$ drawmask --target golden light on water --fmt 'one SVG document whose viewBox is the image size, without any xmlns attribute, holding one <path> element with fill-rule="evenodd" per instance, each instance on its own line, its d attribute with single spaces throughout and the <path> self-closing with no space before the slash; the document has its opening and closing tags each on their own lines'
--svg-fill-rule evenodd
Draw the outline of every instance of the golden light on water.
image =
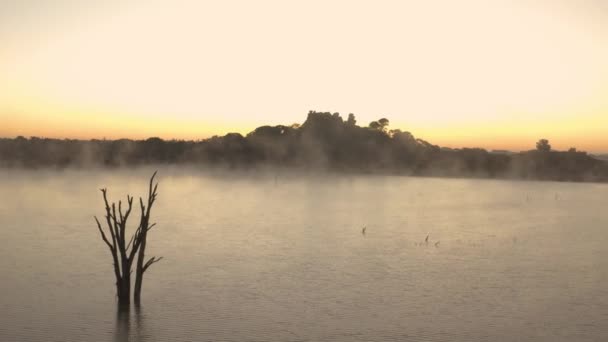
<svg viewBox="0 0 608 342">
<path fill-rule="evenodd" d="M 231 131 L 246 133 L 259 125 L 301 123 L 309 109 L 356 114 L 360 125 L 384 116 L 390 119 L 392 128 L 400 128 L 439 145 L 513 149 L 529 149 L 537 138 L 548 137 L 557 148 L 576 147 L 593 151 L 608 151 L 608 8 L 603 2 L 543 1 L 532 3 L 524 1 L 383 1 L 379 2 L 321 1 L 290 3 L 283 1 L 246 2 L 152 1 L 55 3 L 51 5 L 15 2 L 0 5 L 0 37 L 4 43 L 0 55 L 0 136 L 27 135 L 88 138 L 149 137 L 197 139 Z"/>
</svg>

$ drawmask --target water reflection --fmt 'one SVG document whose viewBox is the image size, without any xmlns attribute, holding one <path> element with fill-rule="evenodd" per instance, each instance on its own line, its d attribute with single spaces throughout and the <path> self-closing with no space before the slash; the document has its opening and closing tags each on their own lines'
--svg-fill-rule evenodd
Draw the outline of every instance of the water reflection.
<svg viewBox="0 0 608 342">
<path fill-rule="evenodd" d="M 143 333 L 143 326 L 144 328 L 142 309 L 140 305 L 135 305 L 130 308 L 128 307 L 118 306 L 117 309 L 114 337 L 114 342 L 143 341 L 144 334 Z"/>
<path fill-rule="evenodd" d="M 142 341 L 144 338 L 144 316 L 142 312 L 142 308 L 139 304 L 134 306 L 135 324 L 135 340 L 138 341 Z"/>
<path fill-rule="evenodd" d="M 128 342 L 130 333 L 130 311 L 128 307 L 118 306 L 116 318 L 116 323 L 114 339 L 115 342 Z"/>
</svg>

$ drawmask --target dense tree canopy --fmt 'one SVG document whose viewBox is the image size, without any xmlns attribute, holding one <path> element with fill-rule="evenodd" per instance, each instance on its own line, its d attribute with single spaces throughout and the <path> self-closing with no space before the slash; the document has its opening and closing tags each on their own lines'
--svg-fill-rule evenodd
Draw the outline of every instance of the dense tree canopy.
<svg viewBox="0 0 608 342">
<path fill-rule="evenodd" d="M 536 144 L 536 148 L 538 151 L 545 152 L 549 152 L 551 149 L 551 145 L 550 145 L 548 140 L 546 139 L 540 139 Z"/>
<path fill-rule="evenodd" d="M 69 167 L 138 165 L 149 164 L 192 164 L 213 167 L 243 168 L 266 167 L 292 168 L 301 170 L 320 169 L 334 171 L 371 173 L 376 172 L 410 175 L 542 179 L 581 181 L 585 180 L 608 181 L 608 167 L 606 162 L 594 158 L 573 148 L 566 152 L 552 151 L 547 139 L 540 139 L 534 150 L 516 153 L 502 152 L 491 152 L 477 148 L 448 149 L 437 146 L 416 137 L 409 132 L 389 128 L 389 120 L 385 118 L 374 121 L 367 127 L 357 126 L 355 114 L 349 114 L 346 121 L 337 113 L 310 111 L 304 123 L 291 125 L 261 126 L 244 136 L 236 132 L 197 141 L 165 140 L 155 137 L 144 140 L 66 140 L 18 137 L 14 139 L 0 139 L 0 167 Z"/>
</svg>

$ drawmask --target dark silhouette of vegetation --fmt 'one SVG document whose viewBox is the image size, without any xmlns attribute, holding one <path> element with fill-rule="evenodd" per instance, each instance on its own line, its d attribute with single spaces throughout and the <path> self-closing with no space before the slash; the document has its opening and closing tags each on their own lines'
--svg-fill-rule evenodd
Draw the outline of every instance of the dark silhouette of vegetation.
<svg viewBox="0 0 608 342">
<path fill-rule="evenodd" d="M 382 118 L 381 120 L 375 121 L 370 122 L 369 127 L 373 129 L 378 130 L 385 132 L 386 131 L 389 124 L 389 120 L 385 118 Z"/>
<path fill-rule="evenodd" d="M 150 219 L 151 209 L 157 197 L 157 193 L 158 183 L 154 184 L 154 179 L 156 171 L 151 178 L 149 183 L 147 204 L 144 204 L 143 200 L 140 196 L 141 221 L 138 228 L 139 234 L 136 233 L 136 240 L 140 241 L 136 269 L 136 275 L 134 293 L 134 301 L 136 305 L 139 305 L 141 301 L 141 292 L 144 274 L 151 265 L 161 260 L 163 257 L 150 257 L 144 264 L 147 241 L 147 234 L 156 224 L 150 224 Z"/>
<path fill-rule="evenodd" d="M 365 127 L 358 126 L 355 114 L 349 114 L 346 121 L 337 113 L 310 111 L 304 123 L 291 125 L 261 126 L 244 136 L 236 132 L 197 141 L 165 140 L 155 137 L 144 140 L 66 140 L 18 137 L 14 139 L 0 139 L 0 167 L 50 167 L 123 166 L 159 164 L 189 164 L 213 167 L 248 169 L 259 167 L 274 167 L 304 170 L 319 169 L 337 172 L 384 173 L 423 176 L 504 178 L 570 181 L 608 181 L 608 166 L 606 162 L 573 148 L 567 151 L 553 151 L 547 139 L 541 139 L 533 150 L 515 153 L 507 151 L 489 151 L 479 148 L 443 148 L 418 138 L 409 132 L 389 128 L 389 120 L 383 117 Z"/>
<path fill-rule="evenodd" d="M 153 264 L 163 259 L 152 257 L 144 263 L 148 232 L 156 225 L 150 223 L 150 217 L 151 209 L 156 199 L 158 183 L 154 184 L 155 172 L 151 178 L 149 185 L 148 198 L 145 204 L 141 196 L 139 200 L 141 212 L 139 225 L 131 237 L 127 238 L 127 223 L 133 207 L 133 197 L 127 195 L 126 209 L 123 213 L 122 201 L 118 201 L 118 206 L 113 201 L 110 205 L 107 195 L 107 189 L 101 189 L 105 206 L 105 229 L 96 216 L 94 217 L 102 239 L 109 249 L 113 260 L 117 296 L 120 307 L 128 307 L 130 303 L 132 264 L 137 254 L 136 277 L 134 295 L 135 304 L 139 305 L 144 272 Z"/>
<path fill-rule="evenodd" d="M 547 152 L 551 151 L 551 145 L 550 145 L 548 140 L 546 139 L 540 139 L 536 144 L 536 149 L 539 151 L 543 152 Z"/>
<path fill-rule="evenodd" d="M 356 125 L 356 119 L 354 114 L 352 113 L 351 112 L 348 116 L 347 123 L 348 125 L 352 126 Z"/>
</svg>

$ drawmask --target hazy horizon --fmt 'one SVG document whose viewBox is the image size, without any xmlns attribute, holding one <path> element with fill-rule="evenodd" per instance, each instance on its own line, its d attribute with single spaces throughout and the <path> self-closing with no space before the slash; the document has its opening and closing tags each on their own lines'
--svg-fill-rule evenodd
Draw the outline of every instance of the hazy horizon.
<svg viewBox="0 0 608 342">
<path fill-rule="evenodd" d="M 276 1 L 249 2 L 149 1 L 48 1 L 32 2 L 0 0 L 0 37 L 4 43 L 0 55 L 0 137 L 37 136 L 57 138 L 102 139 L 157 137 L 194 140 L 235 132 L 246 134 L 259 126 L 301 123 L 309 110 L 354 113 L 360 126 L 386 116 L 391 122 L 391 128 L 408 131 L 437 145 L 449 147 L 472 147 L 518 151 L 530 149 L 539 138 L 549 139 L 555 149 L 566 150 L 571 147 L 594 153 L 608 151 L 608 100 L 605 95 L 608 85 L 608 7 L 603 1 L 486 1 L 468 0 L 455 3 L 444 1 L 321 2 L 291 3 Z"/>
<path fill-rule="evenodd" d="M 14 139 L 20 136 L 26 138 L 30 138 L 34 137 L 42 139 L 68 139 L 85 141 L 94 140 L 130 140 L 137 141 L 146 140 L 152 138 L 160 138 L 166 141 L 201 141 L 216 136 L 216 134 L 205 137 L 197 138 L 188 139 L 190 138 L 161 137 L 157 136 L 128 137 L 128 136 L 112 138 L 109 138 L 105 136 L 101 137 L 75 137 L 53 136 L 38 136 L 32 135 L 28 136 L 26 135 L 0 136 L 0 139 Z M 461 146 L 453 146 L 455 145 L 446 146 L 440 145 L 441 148 L 463 149 L 470 148 L 479 148 L 484 149 L 490 152 L 495 151 L 503 151 L 516 153 L 519 152 L 523 152 L 536 149 L 534 145 L 538 139 L 535 141 L 531 142 L 530 146 L 521 149 L 495 148 L 488 148 L 484 146 L 473 145 Z M 608 147 L 606 150 L 590 151 L 583 151 L 598 155 L 608 154 Z M 233 132 L 229 131 L 226 133 L 238 133 L 244 136 L 255 130 L 253 129 L 248 132 Z M 279 124 L 268 124 L 271 126 L 281 125 Z M 570 147 L 578 146 L 575 144 L 571 144 Z M 567 151 L 569 147 L 562 150 Z M 557 151 L 562 149 L 553 149 Z M 430 143 L 434 143 L 433 141 L 429 141 Z M 420 137 L 419 138 L 424 139 L 424 137 Z"/>
</svg>

